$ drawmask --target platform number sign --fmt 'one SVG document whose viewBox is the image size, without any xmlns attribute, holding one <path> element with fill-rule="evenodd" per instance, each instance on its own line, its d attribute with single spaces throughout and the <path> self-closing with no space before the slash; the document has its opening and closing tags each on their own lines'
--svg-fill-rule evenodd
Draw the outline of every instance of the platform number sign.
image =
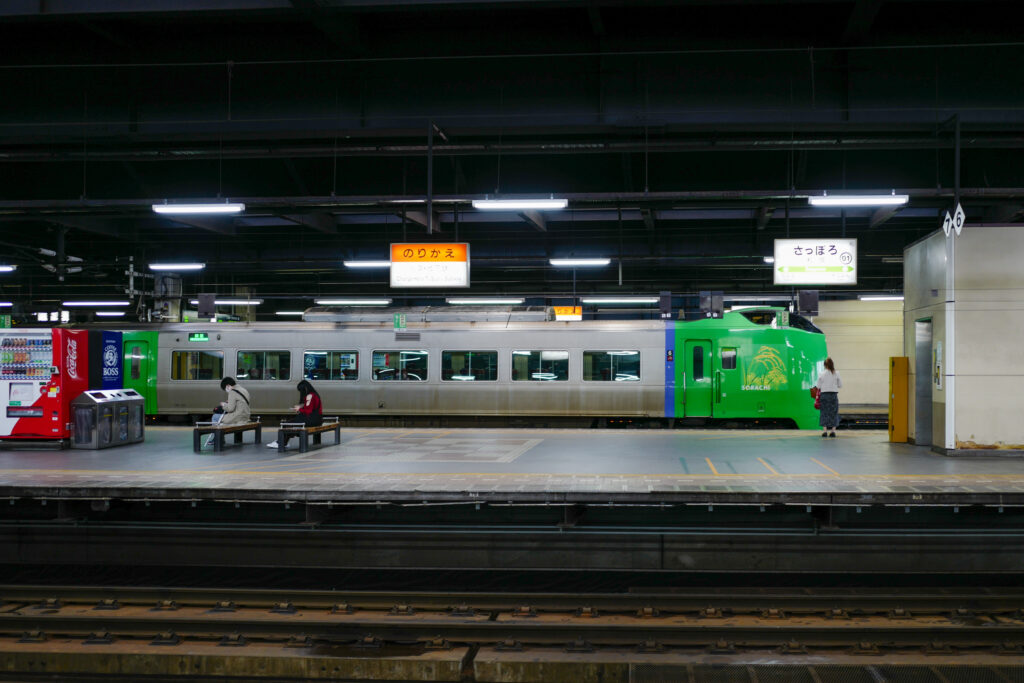
<svg viewBox="0 0 1024 683">
<path fill-rule="evenodd" d="M 945 214 L 943 221 L 943 230 L 946 236 L 949 236 L 951 230 L 954 231 L 956 236 L 960 235 L 966 220 L 966 216 L 961 204 L 958 204 L 952 217 L 948 211 Z"/>
</svg>

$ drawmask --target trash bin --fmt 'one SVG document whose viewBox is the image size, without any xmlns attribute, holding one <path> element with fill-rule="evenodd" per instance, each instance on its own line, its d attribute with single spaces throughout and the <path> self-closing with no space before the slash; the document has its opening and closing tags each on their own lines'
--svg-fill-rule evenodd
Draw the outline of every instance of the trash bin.
<svg viewBox="0 0 1024 683">
<path fill-rule="evenodd" d="M 71 402 L 72 418 L 72 448 L 97 449 L 144 441 L 144 398 L 133 389 L 86 390 Z"/>
</svg>

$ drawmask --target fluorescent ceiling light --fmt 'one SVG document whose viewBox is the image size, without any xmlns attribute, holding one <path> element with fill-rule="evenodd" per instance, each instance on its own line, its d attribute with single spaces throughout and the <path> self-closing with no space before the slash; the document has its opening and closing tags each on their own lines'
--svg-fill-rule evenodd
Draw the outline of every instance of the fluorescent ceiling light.
<svg viewBox="0 0 1024 683">
<path fill-rule="evenodd" d="M 12 272 L 16 270 L 18 266 L 12 265 L 0 265 L 0 272 Z"/>
<path fill-rule="evenodd" d="M 566 208 L 568 204 L 568 199 L 492 199 L 472 200 L 472 207 L 479 210 L 558 210 Z"/>
<path fill-rule="evenodd" d="M 334 299 L 316 299 L 315 301 L 318 305 L 333 306 L 386 306 L 390 304 L 393 299 L 387 298 L 336 298 Z"/>
<path fill-rule="evenodd" d="M 904 263 L 904 258 L 901 256 L 883 256 L 881 259 L 881 263 L 890 264 L 900 264 Z"/>
<path fill-rule="evenodd" d="M 858 295 L 858 299 L 862 301 L 904 301 L 904 295 Z"/>
<path fill-rule="evenodd" d="M 125 315 L 125 311 L 95 311 L 94 314 L 101 317 L 120 317 Z"/>
<path fill-rule="evenodd" d="M 302 316 L 304 313 L 304 311 L 276 311 L 274 315 L 283 316 Z"/>
<path fill-rule="evenodd" d="M 148 265 L 150 269 L 156 271 L 194 271 L 203 269 L 206 265 L 203 263 L 152 263 Z"/>
<path fill-rule="evenodd" d="M 901 205 L 908 202 L 910 196 L 903 194 L 899 195 L 893 194 L 886 195 L 834 195 L 814 196 L 809 197 L 808 201 L 813 206 L 882 206 Z"/>
<path fill-rule="evenodd" d="M 231 305 L 242 306 L 259 305 L 263 303 L 263 299 L 214 299 L 214 305 Z M 190 304 L 195 305 L 199 304 L 199 300 L 190 300 Z"/>
<path fill-rule="evenodd" d="M 61 304 L 66 307 L 105 306 L 129 306 L 131 301 L 66 301 Z"/>
<path fill-rule="evenodd" d="M 654 304 L 660 301 L 659 297 L 581 297 L 580 302 L 590 304 Z"/>
<path fill-rule="evenodd" d="M 610 258 L 554 258 L 549 260 L 550 265 L 555 266 L 576 266 L 589 267 L 604 266 L 610 264 Z"/>
<path fill-rule="evenodd" d="M 388 260 L 377 260 L 355 261 L 344 260 L 342 264 L 346 267 L 353 268 L 390 268 L 392 263 Z"/>
<path fill-rule="evenodd" d="M 451 305 L 518 305 L 523 304 L 525 298 L 507 297 L 478 297 L 474 298 L 471 297 L 467 298 L 447 298 L 446 302 Z"/>
<path fill-rule="evenodd" d="M 168 204 L 152 204 L 152 210 L 157 213 L 171 215 L 204 214 L 232 214 L 239 213 L 245 210 L 245 203 L 202 203 L 180 204 Z"/>
<path fill-rule="evenodd" d="M 772 264 L 776 261 L 775 260 L 774 256 L 764 256 L 762 261 L 766 264 Z"/>
<path fill-rule="evenodd" d="M 0 301 L 0 307 L 11 307 L 13 306 L 13 302 L 7 301 Z"/>
</svg>

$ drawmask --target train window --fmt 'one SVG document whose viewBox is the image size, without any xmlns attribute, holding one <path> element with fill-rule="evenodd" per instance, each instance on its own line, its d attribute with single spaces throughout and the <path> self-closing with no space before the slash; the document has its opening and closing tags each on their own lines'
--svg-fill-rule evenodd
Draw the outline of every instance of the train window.
<svg viewBox="0 0 1024 683">
<path fill-rule="evenodd" d="M 237 356 L 236 378 L 250 381 L 259 380 L 290 380 L 290 351 L 238 351 Z"/>
<path fill-rule="evenodd" d="M 372 352 L 372 379 L 379 381 L 391 380 L 406 381 L 423 381 L 428 379 L 428 352 L 424 350 L 383 350 Z"/>
<path fill-rule="evenodd" d="M 131 360 L 130 369 L 130 379 L 137 380 L 141 378 L 141 359 L 143 358 L 140 347 L 136 346 L 132 346 L 129 356 Z"/>
<path fill-rule="evenodd" d="M 171 380 L 220 380 L 223 376 L 224 352 L 220 351 L 172 351 Z"/>
<path fill-rule="evenodd" d="M 623 351 L 583 351 L 583 381 L 640 381 L 640 351 L 621 350 Z"/>
<path fill-rule="evenodd" d="M 737 350 L 734 348 L 723 348 L 721 351 L 721 359 L 722 369 L 736 369 L 737 365 Z"/>
<path fill-rule="evenodd" d="M 496 351 L 443 351 L 441 363 L 441 380 L 446 381 L 497 381 L 497 359 L 498 355 Z"/>
<path fill-rule="evenodd" d="M 512 352 L 512 371 L 511 376 L 513 381 L 568 381 L 569 351 L 548 350 L 538 351 L 517 350 Z"/>
<path fill-rule="evenodd" d="M 754 324 L 771 326 L 775 320 L 776 316 L 776 311 L 768 309 L 753 309 L 740 311 L 740 313 Z"/>
<path fill-rule="evenodd" d="M 304 378 L 312 380 L 358 380 L 358 351 L 306 351 L 304 355 L 303 370 Z"/>
<path fill-rule="evenodd" d="M 704 349 L 700 346 L 693 346 L 692 372 L 693 378 L 695 380 L 700 380 L 704 378 Z"/>
<path fill-rule="evenodd" d="M 813 324 L 810 320 L 803 316 L 795 314 L 790 314 L 789 319 L 789 326 L 812 333 L 823 334 L 823 332 Z"/>
</svg>

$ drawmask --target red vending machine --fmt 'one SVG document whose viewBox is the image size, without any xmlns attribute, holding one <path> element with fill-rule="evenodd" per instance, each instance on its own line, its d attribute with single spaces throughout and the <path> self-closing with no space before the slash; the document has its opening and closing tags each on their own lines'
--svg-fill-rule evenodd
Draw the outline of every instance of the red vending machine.
<svg viewBox="0 0 1024 683">
<path fill-rule="evenodd" d="M 0 418 L 0 439 L 68 439 L 71 432 L 70 402 L 88 388 L 88 331 L 54 328 L 50 329 L 11 329 L 0 332 L 0 396 L 4 402 L 4 410 Z"/>
</svg>

